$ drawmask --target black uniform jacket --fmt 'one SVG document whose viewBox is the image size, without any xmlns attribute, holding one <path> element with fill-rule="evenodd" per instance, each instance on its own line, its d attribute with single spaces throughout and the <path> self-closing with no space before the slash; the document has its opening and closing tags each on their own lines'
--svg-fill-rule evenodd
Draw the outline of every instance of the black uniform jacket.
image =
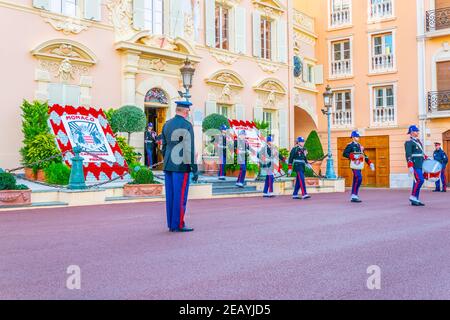
<svg viewBox="0 0 450 320">
<path fill-rule="evenodd" d="M 425 158 L 424 149 L 422 143 L 417 139 L 412 139 L 410 140 L 405 142 L 405 150 L 406 158 L 409 167 L 413 167 L 416 169 L 422 169 Z"/>
<path fill-rule="evenodd" d="M 360 154 L 362 153 L 364 157 L 364 160 L 370 165 L 371 162 L 367 155 L 365 155 L 362 151 L 361 145 L 360 144 L 353 141 L 347 145 L 343 153 L 343 156 L 348 159 L 351 159 L 351 155 L 355 153 Z"/>
<path fill-rule="evenodd" d="M 299 146 L 296 146 L 291 150 L 288 162 L 289 166 L 289 168 L 291 168 L 296 172 L 304 172 L 306 167 L 307 162 L 308 164 L 307 157 L 307 153 L 306 149 Z"/>
<path fill-rule="evenodd" d="M 175 117 L 165 123 L 162 133 L 162 152 L 164 156 L 164 171 L 181 172 L 192 172 L 196 173 L 198 169 L 195 163 L 195 156 L 194 133 L 192 124 L 181 116 L 177 115 Z"/>
</svg>

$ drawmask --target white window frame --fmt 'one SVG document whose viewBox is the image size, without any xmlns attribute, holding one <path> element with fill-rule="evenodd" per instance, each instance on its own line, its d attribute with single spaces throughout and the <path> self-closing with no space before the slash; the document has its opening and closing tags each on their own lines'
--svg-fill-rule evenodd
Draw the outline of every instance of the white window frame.
<svg viewBox="0 0 450 320">
<path fill-rule="evenodd" d="M 54 102 L 50 101 L 50 89 L 49 87 L 48 89 L 48 100 L 49 104 L 54 104 L 56 103 L 62 105 L 62 106 L 69 105 L 69 104 L 75 107 L 77 107 L 81 105 L 82 95 L 82 87 L 79 85 L 53 82 L 48 84 L 48 86 L 55 85 L 61 85 L 62 93 L 61 92 L 62 97 L 62 101 L 58 102 Z M 78 98 L 78 105 L 76 105 L 68 103 L 67 96 L 67 88 L 69 87 L 75 87 L 79 88 L 80 94 Z"/>
<path fill-rule="evenodd" d="M 350 104 L 351 118 L 351 122 L 350 124 L 338 125 L 333 124 L 334 120 L 333 118 L 331 122 L 332 129 L 344 129 L 353 128 L 354 126 L 355 120 L 354 122 L 355 117 L 355 113 L 354 102 L 355 104 L 354 97 L 354 87 L 352 86 L 350 87 L 343 87 L 333 88 L 332 93 L 333 91 L 333 105 L 332 109 L 333 111 L 333 115 L 336 111 L 336 103 L 335 94 L 339 92 L 343 92 L 348 91 L 350 92 L 350 100 L 351 98 Z"/>
<path fill-rule="evenodd" d="M 332 22 L 331 16 L 334 11 L 333 4 L 334 0 L 327 0 L 328 6 L 328 29 L 332 29 L 331 30 L 351 27 L 353 23 L 353 17 L 352 19 L 353 13 L 353 0 L 349 0 L 350 4 L 349 9 L 349 13 L 350 17 L 348 22 L 346 23 L 341 24 L 337 25 L 333 25 Z M 356 0 L 359 1 L 361 0 Z"/>
<path fill-rule="evenodd" d="M 267 40 L 265 36 L 267 32 L 260 33 L 260 41 L 262 42 L 261 49 L 261 58 L 264 59 L 268 60 L 272 60 L 274 49 L 275 51 L 277 47 L 277 43 L 273 43 L 274 35 L 275 37 L 277 36 L 273 34 L 273 25 L 275 21 L 269 17 L 262 15 L 261 16 L 261 24 L 263 20 L 268 21 L 269 23 L 270 36 Z M 268 49 L 263 46 L 265 46 L 267 42 L 266 41 L 268 40 L 270 43 L 270 52 L 269 57 L 263 56 L 263 53 L 267 54 Z M 265 30 L 266 32 L 267 25 L 266 23 L 264 31 Z M 260 27 L 260 32 L 261 30 L 261 26 Z M 264 41 L 262 41 L 263 39 L 264 37 Z"/>
<path fill-rule="evenodd" d="M 223 103 L 218 102 L 217 105 L 217 113 L 223 115 L 229 119 L 234 119 L 234 106 L 233 104 L 229 104 Z M 227 115 L 225 116 L 222 111 L 223 111 L 223 108 L 226 108 L 227 110 Z"/>
<path fill-rule="evenodd" d="M 346 78 L 350 78 L 354 76 L 353 56 L 353 36 L 350 36 L 346 37 L 341 37 L 333 39 L 329 39 L 328 42 L 328 69 L 329 79 L 333 80 L 338 79 Z M 346 74 L 340 75 L 333 75 L 332 72 L 332 64 L 334 61 L 334 43 L 339 42 L 343 42 L 345 41 L 348 40 L 350 45 L 350 66 L 351 72 Z"/>
<path fill-rule="evenodd" d="M 397 73 L 397 66 L 396 33 L 396 29 L 394 28 L 392 29 L 380 30 L 368 33 L 369 65 L 369 74 L 376 74 L 393 73 Z M 391 33 L 392 37 L 392 45 L 393 63 L 392 68 L 387 69 L 383 70 L 375 70 L 373 67 L 372 62 L 374 55 L 374 38 L 380 35 L 389 34 L 387 33 Z"/>
<path fill-rule="evenodd" d="M 232 43 L 232 30 L 231 25 L 233 21 L 232 15 L 233 17 L 234 13 L 234 12 L 233 8 L 227 5 L 217 1 L 215 3 L 215 10 L 219 7 L 219 43 L 220 43 L 219 47 L 216 46 L 213 48 L 222 50 L 231 51 Z M 222 47 L 223 39 L 223 9 L 229 10 L 228 11 L 228 27 L 227 34 L 228 44 L 228 48 L 226 49 Z M 217 31 L 215 25 L 215 32 Z M 233 39 L 234 41 L 234 36 Z M 215 11 L 214 12 L 215 15 Z"/>
<path fill-rule="evenodd" d="M 267 123 L 269 124 L 268 131 L 273 134 L 274 134 L 275 130 L 278 130 L 276 115 L 276 111 L 272 109 L 268 109 L 264 108 L 262 113 L 263 117 L 262 120 Z M 266 121 L 266 116 L 269 115 L 270 115 L 270 122 L 268 121 Z"/>
<path fill-rule="evenodd" d="M 385 82 L 375 83 L 369 84 L 370 109 L 370 127 L 392 127 L 398 125 L 398 81 L 392 82 Z M 394 112 L 394 121 L 390 122 L 375 122 L 374 115 L 375 110 L 376 106 L 376 100 L 375 90 L 381 88 L 385 89 L 390 86 L 393 88 Z"/>
<path fill-rule="evenodd" d="M 144 30 L 146 30 L 153 34 L 163 35 L 165 31 L 165 19 L 164 15 L 165 9 L 165 5 L 164 0 L 147 0 L 145 9 L 144 14 Z M 159 31 L 155 31 L 156 27 L 155 20 L 156 15 L 158 12 L 154 9 L 156 3 L 160 3 L 162 7 L 160 14 L 161 14 L 161 29 L 159 33 Z"/>
<path fill-rule="evenodd" d="M 368 0 L 368 11 L 367 9 L 368 15 L 368 23 L 374 23 L 382 21 L 389 20 L 396 18 L 396 0 L 390 0 L 391 2 L 392 10 L 392 14 L 388 16 L 385 16 L 381 18 L 376 18 L 372 17 L 371 13 L 372 5 L 372 1 L 374 0 Z M 384 0 L 380 0 L 382 1 Z"/>
<path fill-rule="evenodd" d="M 80 11 L 81 5 L 80 0 L 50 0 L 50 6 L 49 11 L 53 13 L 59 14 L 70 17 L 79 17 L 80 15 Z M 71 2 L 74 6 L 75 11 L 74 14 L 69 14 L 71 13 L 67 12 L 67 3 Z M 63 3 L 66 4 L 66 6 L 63 6 Z"/>
</svg>

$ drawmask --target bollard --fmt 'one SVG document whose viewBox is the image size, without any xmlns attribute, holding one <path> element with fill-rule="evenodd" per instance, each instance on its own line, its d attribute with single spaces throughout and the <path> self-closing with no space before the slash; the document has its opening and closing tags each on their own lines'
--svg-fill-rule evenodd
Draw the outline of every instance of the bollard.
<svg viewBox="0 0 450 320">
<path fill-rule="evenodd" d="M 69 183 L 68 189 L 73 190 L 83 190 L 87 189 L 83 169 L 83 162 L 84 158 L 80 156 L 81 150 L 82 152 L 81 147 L 77 146 L 73 148 L 73 151 L 75 155 L 72 159 L 72 165 Z"/>
</svg>

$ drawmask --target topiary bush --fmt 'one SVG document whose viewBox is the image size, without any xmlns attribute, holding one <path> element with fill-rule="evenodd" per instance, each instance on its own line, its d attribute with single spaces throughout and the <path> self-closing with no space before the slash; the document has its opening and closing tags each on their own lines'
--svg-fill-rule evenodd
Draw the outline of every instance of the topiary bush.
<svg viewBox="0 0 450 320">
<path fill-rule="evenodd" d="M 323 158 L 324 157 L 324 153 L 322 145 L 319 137 L 316 131 L 312 131 L 309 135 L 305 143 L 305 147 L 308 151 L 308 155 L 307 156 L 308 160 L 319 160 Z"/>
<path fill-rule="evenodd" d="M 146 167 L 142 166 L 138 166 L 133 168 L 130 171 L 131 177 L 132 175 L 133 181 L 129 184 L 136 184 L 134 185 L 145 184 L 155 184 L 154 177 L 152 170 Z"/>
<path fill-rule="evenodd" d="M 0 190 L 15 190 L 16 184 L 16 180 L 14 176 L 12 174 L 4 172 L 5 173 L 0 173 Z"/>
<path fill-rule="evenodd" d="M 120 108 L 113 112 L 112 112 L 110 124 L 114 132 L 123 132 L 128 134 L 128 139 L 127 141 L 130 145 L 130 137 L 132 133 L 136 132 L 140 132 L 144 131 L 147 124 L 147 120 L 145 114 L 143 110 L 136 106 L 127 105 Z"/>
<path fill-rule="evenodd" d="M 62 163 L 52 163 L 44 170 L 45 174 L 45 178 L 47 183 L 57 185 L 62 185 L 64 186 L 69 184 L 69 182 L 71 171 L 69 167 Z"/>
<path fill-rule="evenodd" d="M 220 130 L 221 125 L 226 125 L 228 128 L 230 124 L 228 120 L 225 116 L 218 114 L 212 114 L 204 118 L 202 125 L 202 129 L 204 133 L 211 129 Z"/>
<path fill-rule="evenodd" d="M 32 167 L 35 171 L 39 169 L 44 169 L 53 163 L 62 163 L 62 157 L 57 157 L 49 161 L 46 161 L 37 165 L 31 165 L 34 163 L 48 158 L 56 155 L 60 154 L 60 152 L 56 145 L 55 141 L 55 137 L 50 133 L 42 133 L 33 138 L 33 140 L 29 141 L 26 150 L 25 158 L 26 160 L 25 165 Z"/>
</svg>

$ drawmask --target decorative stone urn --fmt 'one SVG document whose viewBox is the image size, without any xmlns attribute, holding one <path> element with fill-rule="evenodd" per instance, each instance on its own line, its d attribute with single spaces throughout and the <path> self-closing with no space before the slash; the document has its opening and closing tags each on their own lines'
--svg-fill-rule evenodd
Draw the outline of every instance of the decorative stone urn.
<svg viewBox="0 0 450 320">
<path fill-rule="evenodd" d="M 203 171 L 205 176 L 216 176 L 218 175 L 219 167 L 218 168 L 219 157 L 215 156 L 209 156 L 203 155 Z"/>
<path fill-rule="evenodd" d="M 125 184 L 124 187 L 123 193 L 124 197 L 150 197 L 161 196 L 162 194 L 164 185 L 162 184 Z"/>
<path fill-rule="evenodd" d="M 305 182 L 308 188 L 309 187 L 319 187 L 319 178 L 315 178 L 307 177 L 306 179 L 305 177 Z"/>
<path fill-rule="evenodd" d="M 31 190 L 4 190 L 0 191 L 0 206 L 20 206 L 31 205 Z"/>
</svg>

